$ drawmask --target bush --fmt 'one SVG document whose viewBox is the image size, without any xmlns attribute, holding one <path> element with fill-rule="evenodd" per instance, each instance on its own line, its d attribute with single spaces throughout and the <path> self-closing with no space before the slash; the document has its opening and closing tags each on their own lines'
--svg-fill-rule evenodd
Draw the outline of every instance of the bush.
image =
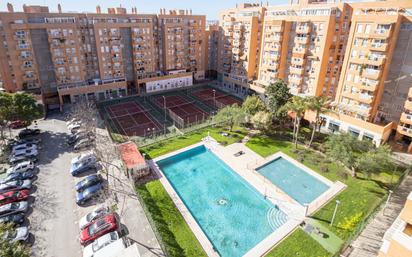
<svg viewBox="0 0 412 257">
<path fill-rule="evenodd" d="M 229 143 L 228 142 L 223 140 L 224 141 L 220 141 L 220 144 L 224 146 L 225 146 Z"/>
<path fill-rule="evenodd" d="M 346 180 L 348 178 L 348 174 L 343 170 L 341 169 L 337 171 L 337 173 L 338 177 L 344 180 Z"/>
<path fill-rule="evenodd" d="M 325 173 L 329 172 L 329 168 L 325 165 L 321 165 L 323 166 L 320 166 L 320 171 L 324 173 Z"/>
<path fill-rule="evenodd" d="M 305 157 L 304 157 L 303 153 L 301 156 L 300 154 L 297 158 L 297 159 L 299 162 L 303 162 Z"/>
<path fill-rule="evenodd" d="M 343 222 L 339 222 L 338 225 L 339 228 L 349 231 L 354 231 L 358 223 L 362 220 L 363 214 L 361 211 L 360 213 L 356 213 L 356 214 L 348 218 L 349 217 L 345 217 Z"/>
</svg>

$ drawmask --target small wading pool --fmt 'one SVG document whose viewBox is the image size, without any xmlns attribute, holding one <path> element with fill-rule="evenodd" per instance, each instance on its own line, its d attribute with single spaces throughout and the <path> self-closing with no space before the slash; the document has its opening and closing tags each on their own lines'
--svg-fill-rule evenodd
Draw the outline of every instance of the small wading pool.
<svg viewBox="0 0 412 257">
<path fill-rule="evenodd" d="M 216 156 L 202 145 L 159 161 L 157 163 L 165 176 L 218 253 L 225 257 L 237 257 L 243 255 L 276 230 L 288 220 L 287 215 L 276 206 L 266 199 L 234 171 Z"/>
<path fill-rule="evenodd" d="M 279 157 L 274 160 L 256 169 L 256 171 L 262 175 L 283 191 L 302 205 L 310 203 L 330 188 L 329 186 L 304 170 L 283 157 Z"/>
</svg>

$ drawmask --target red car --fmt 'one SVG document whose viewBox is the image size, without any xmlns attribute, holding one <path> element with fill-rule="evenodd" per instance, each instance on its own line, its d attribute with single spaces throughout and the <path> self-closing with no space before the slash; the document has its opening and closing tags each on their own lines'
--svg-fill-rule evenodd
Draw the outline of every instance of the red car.
<svg viewBox="0 0 412 257">
<path fill-rule="evenodd" d="M 115 214 L 109 214 L 97 220 L 96 220 L 81 230 L 80 239 L 80 243 L 84 246 L 92 242 L 99 237 L 107 233 L 117 230 L 118 226 L 118 222 L 116 218 Z"/>
<path fill-rule="evenodd" d="M 11 203 L 19 201 L 26 200 L 29 196 L 29 190 L 22 190 L 18 191 L 11 191 L 3 193 L 0 194 L 0 206 Z"/>
<path fill-rule="evenodd" d="M 9 127 L 13 129 L 17 129 L 25 127 L 26 127 L 30 124 L 28 122 L 19 120 L 17 120 L 12 122 L 11 122 L 9 126 Z"/>
</svg>

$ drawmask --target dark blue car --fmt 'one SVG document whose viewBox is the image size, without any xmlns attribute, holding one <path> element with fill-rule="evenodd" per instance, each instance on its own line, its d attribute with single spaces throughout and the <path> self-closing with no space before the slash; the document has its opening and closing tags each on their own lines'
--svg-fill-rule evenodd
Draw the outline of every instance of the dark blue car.
<svg viewBox="0 0 412 257">
<path fill-rule="evenodd" d="M 96 162 L 95 158 L 90 158 L 84 161 L 73 163 L 70 169 L 70 173 L 74 176 L 78 175 L 91 169 L 95 169 L 96 167 Z"/>
<path fill-rule="evenodd" d="M 15 214 L 11 214 L 0 218 L 0 224 L 6 223 L 19 224 L 23 223 L 25 219 L 25 214 L 23 213 L 19 213 Z"/>
<path fill-rule="evenodd" d="M 98 195 L 102 189 L 102 185 L 103 184 L 99 183 L 85 189 L 84 191 L 77 193 L 76 199 L 76 203 L 79 205 L 81 205 L 85 203 L 89 200 Z"/>
<path fill-rule="evenodd" d="M 93 174 L 86 177 L 75 185 L 75 190 L 78 192 L 80 192 L 87 188 L 91 186 L 99 183 L 102 181 L 102 177 L 98 174 Z"/>
<path fill-rule="evenodd" d="M 22 180 L 31 179 L 36 175 L 34 171 L 35 170 L 28 170 L 24 172 L 14 172 L 10 174 L 5 178 L 1 181 L 1 183 L 5 183 L 16 180 Z"/>
</svg>

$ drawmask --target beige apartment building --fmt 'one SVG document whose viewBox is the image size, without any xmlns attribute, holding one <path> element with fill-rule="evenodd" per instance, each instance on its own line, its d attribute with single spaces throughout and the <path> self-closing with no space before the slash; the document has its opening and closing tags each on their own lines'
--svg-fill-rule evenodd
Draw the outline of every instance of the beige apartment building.
<svg viewBox="0 0 412 257">
<path fill-rule="evenodd" d="M 405 204 L 402 210 L 399 215 L 389 229 L 385 233 L 383 239 L 382 245 L 379 252 L 378 257 L 412 257 L 412 191 L 408 196 Z"/>
<path fill-rule="evenodd" d="M 1 84 L 5 91 L 29 91 L 42 97 L 45 104 L 50 106 L 76 101 L 81 98 L 94 99 L 104 99 L 122 96 L 132 93 L 148 93 L 193 85 L 193 80 L 204 80 L 207 60 L 205 56 L 207 45 L 205 37 L 206 16 L 194 15 L 188 10 L 171 11 L 161 10 L 160 15 L 150 14 L 138 14 L 135 7 L 130 14 L 124 7 L 109 8 L 107 13 L 102 13 L 100 6 L 96 6 L 96 13 L 63 13 L 60 4 L 57 13 L 50 13 L 48 7 L 40 6 L 23 6 L 23 12 L 15 12 L 12 5 L 8 4 L 8 11 L 0 13 L 0 37 L 3 42 L 0 46 L 0 72 Z"/>
<path fill-rule="evenodd" d="M 262 30 L 262 24 L 264 16 L 265 7 L 258 4 L 242 4 L 234 8 L 225 10 L 220 13 L 220 24 L 218 47 L 218 63 L 217 67 L 218 75 L 218 80 L 224 88 L 239 94 L 246 94 L 249 81 L 256 79 L 259 68 L 259 61 Z"/>
<path fill-rule="evenodd" d="M 286 6 L 271 6 L 259 4 L 246 4 L 220 12 L 220 29 L 218 79 L 222 88 L 229 88 L 238 93 L 240 88 L 243 93 L 250 91 L 264 94 L 266 86 L 277 79 L 283 79 L 288 85 L 292 94 L 302 96 L 329 96 L 334 111 L 323 116 L 323 130 L 348 132 L 361 139 L 373 140 L 378 146 L 392 137 L 409 145 L 408 151 L 412 153 L 412 89 L 412 20 L 412 2 L 407 0 L 354 3 L 344 3 L 340 1 L 312 0 L 293 0 Z M 244 24 L 244 13 L 254 14 L 249 16 L 251 26 L 242 26 L 242 33 L 251 37 L 247 44 L 238 48 L 238 42 L 233 37 L 235 24 Z M 308 111 L 306 118 L 311 121 L 314 115 Z M 260 42 L 258 46 L 252 47 L 252 42 Z M 256 61 L 255 66 L 248 62 L 243 62 L 252 60 Z M 245 47 L 248 57 L 241 52 Z M 236 64 L 241 64 L 242 69 L 236 69 Z M 239 52 L 243 54 L 236 63 Z"/>
</svg>

